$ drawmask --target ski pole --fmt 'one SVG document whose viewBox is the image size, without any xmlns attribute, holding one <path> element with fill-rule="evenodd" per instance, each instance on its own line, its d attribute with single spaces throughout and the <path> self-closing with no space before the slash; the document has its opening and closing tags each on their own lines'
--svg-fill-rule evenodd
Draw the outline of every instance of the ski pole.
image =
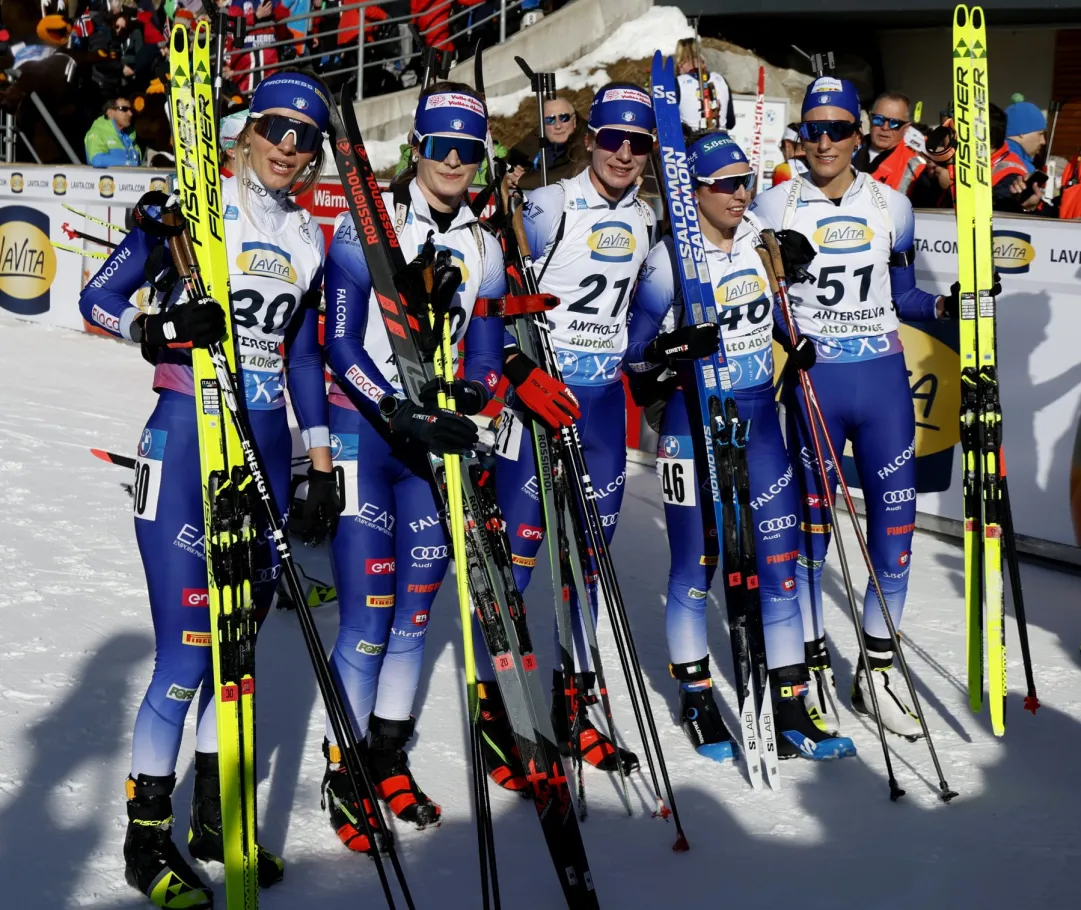
<svg viewBox="0 0 1081 910">
<path fill-rule="evenodd" d="M 1003 448 L 1000 452 L 1002 513 L 1002 525 L 1012 592 L 1021 647 L 1027 690 L 1024 705 L 1025 709 L 1035 714 L 1040 705 L 1036 690 L 1028 633 L 1027 621 L 1021 583 L 1018 552 L 1007 483 L 1007 474 Z"/>
<path fill-rule="evenodd" d="M 555 96 L 555 73 L 535 73 L 521 56 L 516 56 L 514 59 L 529 80 L 531 89 L 536 95 L 538 118 L 538 132 L 543 186 L 548 184 L 547 169 L 547 152 L 549 145 L 545 130 L 543 109 L 545 100 L 553 100 Z"/>
<path fill-rule="evenodd" d="M 881 589 L 847 484 L 843 476 L 842 465 L 831 438 L 810 377 L 807 372 L 800 370 L 800 377 L 820 469 L 822 473 L 824 490 L 829 504 L 831 521 L 835 523 L 835 497 L 829 486 L 825 460 L 821 455 L 821 446 L 814 420 L 819 422 L 829 455 L 834 465 L 837 480 L 885 622 L 890 638 L 907 686 L 939 780 L 940 798 L 947 803 L 958 794 L 951 790 L 946 782 L 900 641 L 899 636 Z M 771 231 L 762 231 L 762 237 L 770 262 L 771 281 L 776 281 L 779 300 L 792 344 L 797 342 L 797 333 L 787 297 L 787 287 L 780 247 L 775 234 Z M 838 543 L 838 551 L 844 570 L 846 587 L 853 606 L 853 618 L 866 671 L 871 672 L 862 626 L 858 621 L 848 568 L 845 563 L 842 536 L 838 529 L 834 536 Z M 868 684 L 881 736 L 885 737 L 873 684 L 869 679 Z M 892 791 L 896 786 L 891 770 L 891 799 L 896 799 Z"/>
</svg>

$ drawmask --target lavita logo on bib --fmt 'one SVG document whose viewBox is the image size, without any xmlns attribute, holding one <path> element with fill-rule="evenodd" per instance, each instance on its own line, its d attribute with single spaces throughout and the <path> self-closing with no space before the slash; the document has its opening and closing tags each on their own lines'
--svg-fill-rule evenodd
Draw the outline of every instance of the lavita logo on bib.
<svg viewBox="0 0 1081 910">
<path fill-rule="evenodd" d="M 869 251 L 875 234 L 863 218 L 843 215 L 821 219 L 812 239 L 822 254 L 839 254 Z"/>
<path fill-rule="evenodd" d="M 722 307 L 731 307 L 746 304 L 764 298 L 766 286 L 763 280 L 754 269 L 744 269 L 733 273 L 725 277 L 716 287 L 714 296 L 717 304 Z"/>
<path fill-rule="evenodd" d="M 49 238 L 49 218 L 44 213 L 26 206 L 7 206 L 0 209 L 0 306 L 19 315 L 40 315 L 50 309 L 50 288 L 56 273 L 56 257 Z"/>
<path fill-rule="evenodd" d="M 297 274 L 291 262 L 291 256 L 286 250 L 271 244 L 256 242 L 247 242 L 242 244 L 242 249 L 236 260 L 238 266 L 245 274 L 276 278 L 294 284 L 297 280 Z"/>
<path fill-rule="evenodd" d="M 591 259 L 612 263 L 630 262 L 637 245 L 631 228 L 627 223 L 615 221 L 607 221 L 596 224 L 587 242 Z"/>
</svg>

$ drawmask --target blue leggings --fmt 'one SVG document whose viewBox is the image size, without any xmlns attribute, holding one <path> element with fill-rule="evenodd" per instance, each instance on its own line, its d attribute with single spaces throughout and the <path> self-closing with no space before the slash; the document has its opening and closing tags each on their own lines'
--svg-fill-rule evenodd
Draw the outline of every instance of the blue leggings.
<svg viewBox="0 0 1081 910">
<path fill-rule="evenodd" d="M 695 426 L 701 425 L 696 397 L 680 391 L 675 392 L 665 408 L 658 447 L 657 471 L 661 481 L 671 561 L 666 608 L 666 634 L 672 663 L 699 662 L 708 652 L 706 629 L 706 597 L 717 565 L 718 546 L 708 473 L 696 480 L 696 466 L 706 463 L 700 432 L 691 436 L 688 406 L 693 409 Z M 750 494 L 756 530 L 756 555 L 767 659 L 770 669 L 804 663 L 803 637 L 794 574 L 798 545 L 796 488 L 781 433 L 771 384 L 734 393 L 742 420 L 750 420 L 748 450 Z"/>
<path fill-rule="evenodd" d="M 818 362 L 810 374 L 835 449 L 840 456 L 850 441 L 864 497 L 867 517 L 867 538 L 872 563 L 893 621 L 899 628 L 907 590 L 916 508 L 915 419 L 904 356 L 900 353 L 874 359 L 845 363 Z M 832 528 L 807 417 L 803 392 L 798 382 L 786 380 L 785 395 L 790 456 L 798 474 L 802 512 L 797 581 L 806 641 L 824 636 L 821 576 Z M 888 631 L 869 576 L 865 593 L 863 628 L 868 635 L 888 640 Z M 831 492 L 836 490 L 836 470 L 823 439 Z M 846 551 L 853 574 L 863 567 L 859 551 L 852 548 Z"/>
<path fill-rule="evenodd" d="M 357 411 L 330 404 L 330 422 L 333 462 L 346 470 L 346 508 L 330 546 L 339 606 L 339 632 L 331 658 L 332 670 L 346 698 L 357 736 L 366 736 L 371 713 L 388 720 L 409 720 L 420 678 L 430 609 L 448 568 L 448 541 L 423 447 L 413 444 L 412 450 L 391 446 L 386 432 Z M 336 741 L 328 721 L 327 734 L 332 744 Z"/>
<path fill-rule="evenodd" d="M 573 390 L 581 406 L 582 416 L 577 425 L 594 490 L 606 540 L 611 543 L 623 498 L 626 475 L 626 402 L 622 381 L 600 386 L 574 386 Z M 532 436 L 525 428 L 517 451 L 501 452 L 495 476 L 497 500 L 505 518 L 514 561 L 514 576 L 520 591 L 524 592 L 529 583 L 544 536 L 542 508 L 538 493 Z M 577 669 L 590 670 L 589 652 L 585 642 L 576 594 L 572 590 L 571 607 Z M 476 669 L 480 678 L 491 679 L 492 671 L 486 663 Z M 476 647 L 485 654 L 482 638 L 475 632 Z M 593 598 L 593 621 L 597 622 L 597 600 Z M 556 660 L 560 652 L 556 631 Z"/>
<path fill-rule="evenodd" d="M 203 508 L 196 413 L 193 397 L 164 389 L 139 440 L 135 495 L 135 532 L 146 576 L 155 636 L 156 654 L 154 673 L 137 715 L 132 746 L 132 775 L 166 776 L 174 772 L 188 708 L 199 690 L 197 749 L 206 752 L 216 751 L 217 737 L 213 692 Z M 258 450 L 279 509 L 286 511 L 290 475 L 291 441 L 285 409 L 248 412 Z M 266 617 L 279 569 L 276 553 L 264 538 L 257 550 L 253 595 L 259 621 Z"/>
</svg>

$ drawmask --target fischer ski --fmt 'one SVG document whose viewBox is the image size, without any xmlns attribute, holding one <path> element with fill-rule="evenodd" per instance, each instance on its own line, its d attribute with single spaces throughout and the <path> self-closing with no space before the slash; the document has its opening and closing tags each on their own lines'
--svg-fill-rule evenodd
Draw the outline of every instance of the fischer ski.
<svg viewBox="0 0 1081 910">
<path fill-rule="evenodd" d="M 762 774 L 774 789 L 780 787 L 779 762 L 759 600 L 753 521 L 750 508 L 746 448 L 750 422 L 740 420 L 731 385 L 723 341 L 717 354 L 693 364 L 704 445 L 705 466 L 713 503 L 712 519 L 718 537 L 739 704 L 741 736 L 750 781 L 755 790 L 762 786 Z M 673 61 L 656 52 L 652 67 L 653 100 L 661 155 L 663 185 L 680 267 L 676 269 L 689 323 L 712 322 L 721 325 L 706 262 L 679 114 Z"/>
<path fill-rule="evenodd" d="M 497 683 L 532 791 L 536 811 L 569 908 L 573 910 L 593 910 L 599 906 L 559 749 L 556 745 L 526 619 L 524 603 L 513 581 L 511 551 L 489 473 L 475 458 L 461 458 L 460 474 L 467 560 L 455 570 L 468 575 L 470 596 L 496 670 Z M 332 109 L 335 157 L 352 220 L 361 241 L 403 389 L 416 402 L 421 386 L 435 375 L 431 357 L 425 357 L 418 342 L 419 320 L 413 307 L 420 306 L 398 287 L 407 275 L 406 261 L 375 176 L 370 165 L 346 86 L 342 95 L 344 120 Z M 444 459 L 431 458 L 436 484 L 446 506 L 446 475 Z"/>
</svg>

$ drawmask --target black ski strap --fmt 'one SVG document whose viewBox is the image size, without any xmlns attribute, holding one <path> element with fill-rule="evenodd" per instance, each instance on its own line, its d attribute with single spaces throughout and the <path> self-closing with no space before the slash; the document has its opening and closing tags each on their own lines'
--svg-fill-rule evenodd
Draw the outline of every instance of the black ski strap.
<svg viewBox="0 0 1081 910">
<path fill-rule="evenodd" d="M 539 275 L 535 278 L 538 288 L 548 267 L 549 266 L 560 243 L 563 238 L 564 234 L 566 219 L 566 211 L 564 208 L 557 230 L 554 241 Z"/>
<path fill-rule="evenodd" d="M 133 215 L 135 226 L 148 235 L 160 239 L 167 239 L 180 235 L 186 228 L 186 224 L 181 217 L 176 225 L 167 225 L 149 213 L 150 207 L 155 207 L 164 212 L 168 205 L 170 197 L 162 191 L 153 190 L 144 194 L 136 204 Z"/>
</svg>

